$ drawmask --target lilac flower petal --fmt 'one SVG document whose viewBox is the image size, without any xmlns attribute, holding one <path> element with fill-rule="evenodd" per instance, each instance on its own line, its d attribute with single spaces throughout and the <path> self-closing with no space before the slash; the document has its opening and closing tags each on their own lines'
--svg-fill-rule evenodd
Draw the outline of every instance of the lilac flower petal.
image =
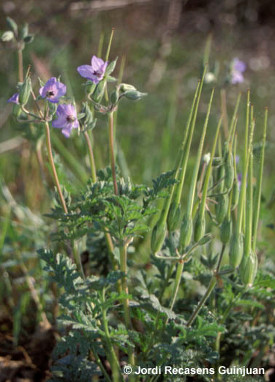
<svg viewBox="0 0 275 382">
<path fill-rule="evenodd" d="M 7 102 L 12 103 L 19 104 L 19 93 L 16 93 L 12 95 L 13 96 L 9 98 Z"/>
<path fill-rule="evenodd" d="M 233 70 L 239 71 L 239 72 L 243 73 L 246 69 L 246 64 L 242 61 L 237 58 L 236 57 L 233 61 Z"/>
<path fill-rule="evenodd" d="M 70 136 L 72 128 L 77 128 L 79 127 L 79 123 L 77 119 L 77 112 L 75 107 L 71 104 L 59 104 L 57 108 L 56 115 L 57 118 L 52 122 L 52 126 L 56 128 L 60 128 L 62 129 L 62 133 L 68 138 Z"/>
<path fill-rule="evenodd" d="M 67 138 L 69 138 L 71 133 L 71 128 L 63 128 L 62 130 L 62 134 Z"/>
<path fill-rule="evenodd" d="M 232 73 L 231 82 L 233 84 L 242 83 L 244 80 L 243 74 L 242 73 L 237 71 L 233 71 Z"/>
<path fill-rule="evenodd" d="M 64 96 L 66 92 L 66 86 L 62 83 L 59 81 L 57 81 L 56 77 L 53 77 L 48 80 L 44 86 L 39 89 L 39 92 L 42 98 L 46 98 L 49 102 L 54 103 L 58 103 L 60 98 L 60 97 Z"/>
<path fill-rule="evenodd" d="M 55 128 L 64 128 L 64 127 L 67 123 L 66 118 L 62 116 L 52 121 L 52 126 Z"/>
<path fill-rule="evenodd" d="M 78 73 L 83 77 L 87 79 L 91 79 L 91 78 L 93 75 L 93 70 L 92 66 L 88 65 L 82 65 L 77 68 Z"/>
<path fill-rule="evenodd" d="M 91 60 L 91 65 L 94 71 L 101 71 L 103 66 L 104 66 L 105 63 L 104 62 L 101 58 L 99 58 L 94 55 Z"/>
</svg>

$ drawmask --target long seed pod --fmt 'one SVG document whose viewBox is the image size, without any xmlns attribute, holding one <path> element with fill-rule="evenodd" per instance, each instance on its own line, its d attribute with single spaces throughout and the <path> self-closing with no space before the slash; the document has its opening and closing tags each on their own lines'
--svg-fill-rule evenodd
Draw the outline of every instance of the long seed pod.
<svg viewBox="0 0 275 382">
<path fill-rule="evenodd" d="M 169 231 L 173 231 L 179 227 L 180 223 L 180 219 L 178 219 L 180 215 L 177 210 L 180 209 L 180 203 L 182 192 L 186 171 L 190 150 L 192 139 L 197 117 L 198 108 L 200 100 L 202 88 L 207 68 L 207 66 L 205 66 L 201 81 L 198 86 L 197 91 L 197 97 L 193 99 L 193 104 L 190 112 L 186 130 L 184 139 L 181 147 L 180 154 L 180 159 L 177 170 L 176 178 L 179 182 L 175 186 L 173 192 L 171 195 L 171 201 L 174 201 L 171 205 L 169 204 L 170 211 L 167 217 L 167 222 Z"/>
<path fill-rule="evenodd" d="M 195 223 L 194 230 L 194 238 L 196 242 L 200 240 L 203 236 L 205 232 L 205 210 L 207 194 L 209 183 L 210 182 L 212 166 L 216 148 L 217 141 L 219 134 L 222 121 L 222 118 L 220 118 L 216 131 L 213 144 L 211 153 L 210 158 L 206 172 L 202 190 L 202 195 Z M 200 223 L 202 224 L 200 228 Z"/>
<path fill-rule="evenodd" d="M 245 286 L 252 286 L 257 273 L 258 265 L 258 261 L 257 256 L 255 252 L 251 250 L 248 256 L 244 257 L 241 264 L 240 269 L 239 271 L 241 280 Z"/>
<path fill-rule="evenodd" d="M 230 191 L 233 185 L 234 177 L 234 165 L 232 151 L 232 145 L 227 142 L 225 142 L 224 147 L 224 160 L 225 180 L 225 188 Z M 234 125 L 235 129 L 236 128 L 237 120 L 236 118 Z"/>
<path fill-rule="evenodd" d="M 239 266 L 242 260 L 243 254 L 243 237 L 241 233 L 235 232 L 234 232 L 231 238 L 230 243 L 229 261 L 231 266 L 235 268 Z"/>
<path fill-rule="evenodd" d="M 196 161 L 193 172 L 188 199 L 187 205 L 187 209 L 181 228 L 179 244 L 179 249 L 181 253 L 184 249 L 184 248 L 190 244 L 192 233 L 193 228 L 192 215 L 193 208 L 196 189 L 196 185 L 202 153 L 203 146 L 209 119 L 214 93 L 214 89 L 213 88 L 211 95 L 205 120 L 198 150 Z M 191 227 L 188 226 L 191 225 Z"/>
<path fill-rule="evenodd" d="M 228 210 L 228 195 L 226 194 L 222 194 L 218 196 L 217 195 L 216 201 L 217 203 L 215 204 L 216 220 L 217 220 L 219 224 L 221 224 L 225 218 Z"/>
<path fill-rule="evenodd" d="M 252 247 L 254 252 L 256 248 L 256 246 L 259 216 L 260 211 L 261 195 L 262 184 L 263 174 L 263 170 L 265 151 L 266 136 L 267 126 L 268 114 L 268 110 L 267 107 L 265 110 L 265 114 L 263 132 L 263 136 L 261 152 L 260 157 L 260 163 L 259 170 L 257 176 L 257 183 L 255 193 L 254 205 L 253 212 L 254 212 L 253 219 L 252 238 L 253 242 Z"/>
<path fill-rule="evenodd" d="M 234 180 L 231 195 L 232 193 L 232 204 L 231 202 L 232 207 L 232 211 L 236 208 L 238 203 L 239 197 L 239 185 L 237 172 L 236 153 L 237 141 L 237 137 L 235 137 L 234 144 L 234 162 L 233 160 L 234 166 Z"/>
<path fill-rule="evenodd" d="M 170 196 L 165 200 L 159 219 L 153 229 L 151 239 L 151 248 L 153 253 L 156 253 L 160 251 L 165 239 L 166 233 L 166 222 L 173 197 L 175 189 L 175 185 L 173 185 L 170 192 Z M 179 178 L 179 174 L 181 170 L 181 166 L 184 165 L 184 160 L 188 161 L 188 156 L 186 157 L 185 147 L 193 116 L 194 116 L 194 111 L 198 104 L 201 92 L 203 81 L 204 76 L 200 82 L 199 82 L 194 96 L 192 105 L 190 111 L 188 120 L 183 141 L 180 150 L 179 154 L 179 158 L 176 171 L 175 178 L 177 181 Z M 176 220 L 180 220 L 180 210 L 179 206 L 173 213 L 174 221 L 170 223 L 170 227 L 168 226 L 169 231 L 172 231 Z M 172 221 L 172 219 L 169 220 Z"/>
<path fill-rule="evenodd" d="M 166 234 L 166 224 L 164 223 L 157 223 L 154 227 L 152 232 L 151 239 L 151 249 L 153 253 L 157 253 L 161 248 L 164 242 Z"/>
<path fill-rule="evenodd" d="M 230 254 L 229 258 L 231 266 L 236 267 L 240 265 L 242 259 L 243 253 L 243 247 L 240 251 L 240 243 L 243 242 L 242 238 L 243 216 L 244 210 L 245 196 L 247 181 L 246 183 L 249 162 L 250 160 L 250 154 L 252 150 L 252 145 L 255 122 L 254 119 L 251 124 L 250 134 L 248 143 L 249 118 L 250 94 L 248 90 L 247 114 L 245 140 L 244 164 L 243 167 L 242 181 L 240 195 L 240 199 L 238 205 L 238 210 L 236 227 L 230 243 Z"/>
</svg>

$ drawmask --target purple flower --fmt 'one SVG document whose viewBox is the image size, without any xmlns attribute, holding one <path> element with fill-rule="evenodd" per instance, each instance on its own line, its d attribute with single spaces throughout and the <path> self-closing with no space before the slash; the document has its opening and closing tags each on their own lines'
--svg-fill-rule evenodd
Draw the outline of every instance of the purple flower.
<svg viewBox="0 0 275 382">
<path fill-rule="evenodd" d="M 57 108 L 56 114 L 57 118 L 52 122 L 52 126 L 55 128 L 61 128 L 64 135 L 67 139 L 69 137 L 73 128 L 77 128 L 79 127 L 79 123 L 77 119 L 77 113 L 75 107 L 71 104 L 59 104 Z"/>
<path fill-rule="evenodd" d="M 11 98 L 8 99 L 8 102 L 12 103 L 19 104 L 19 93 L 14 93 L 16 94 L 13 94 Z"/>
<path fill-rule="evenodd" d="M 77 70 L 80 75 L 85 78 L 90 80 L 96 84 L 103 79 L 108 63 L 109 62 L 105 62 L 100 58 L 99 58 L 94 55 L 91 60 L 91 65 L 83 65 L 78 67 Z"/>
<path fill-rule="evenodd" d="M 243 73 L 246 69 L 246 64 L 242 61 L 237 58 L 234 58 L 232 65 L 231 72 L 231 83 L 233 84 L 242 83 L 244 80 Z"/>
<path fill-rule="evenodd" d="M 60 98 L 61 97 L 65 95 L 66 91 L 66 86 L 55 78 L 56 77 L 53 77 L 48 80 L 44 86 L 40 88 L 39 92 L 42 98 L 45 98 L 52 103 L 58 103 Z"/>
</svg>

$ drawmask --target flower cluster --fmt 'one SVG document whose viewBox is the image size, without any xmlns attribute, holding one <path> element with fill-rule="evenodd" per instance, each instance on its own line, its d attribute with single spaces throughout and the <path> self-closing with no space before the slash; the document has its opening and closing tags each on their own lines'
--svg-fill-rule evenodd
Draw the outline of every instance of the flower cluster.
<svg viewBox="0 0 275 382">
<path fill-rule="evenodd" d="M 77 112 L 75 106 L 72 104 L 59 104 L 61 97 L 65 96 L 67 90 L 66 85 L 59 81 L 56 77 L 51 77 L 39 90 L 40 96 L 53 104 L 58 104 L 56 111 L 56 119 L 53 120 L 52 125 L 55 128 L 60 128 L 63 134 L 67 139 L 70 135 L 72 130 L 79 127 L 79 123 L 77 117 Z M 99 58 L 94 55 L 91 60 L 91 65 L 82 65 L 77 68 L 78 73 L 83 77 L 91 81 L 97 85 L 104 77 L 108 62 L 104 62 L 101 58 Z M 8 102 L 18 104 L 20 104 L 19 96 L 20 90 L 9 98 Z"/>
</svg>

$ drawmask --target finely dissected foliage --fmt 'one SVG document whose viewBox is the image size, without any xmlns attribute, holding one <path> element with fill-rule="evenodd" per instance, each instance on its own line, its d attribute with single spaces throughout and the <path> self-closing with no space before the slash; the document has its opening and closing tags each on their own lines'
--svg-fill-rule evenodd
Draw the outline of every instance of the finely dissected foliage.
<svg viewBox="0 0 275 382">
<path fill-rule="evenodd" d="M 229 125 L 224 107 L 221 117 L 212 117 L 212 106 L 215 95 L 212 89 L 207 106 L 203 126 L 197 121 L 204 86 L 209 73 L 206 65 L 195 92 L 174 169 L 162 174 L 149 185 L 134 184 L 131 179 L 123 177 L 116 163 L 115 137 L 116 117 L 121 100 L 138 101 L 147 96 L 131 85 L 123 83 L 112 76 L 118 60 L 109 61 L 112 33 L 104 60 L 94 55 L 90 64 L 77 67 L 78 74 L 88 80 L 84 83 L 85 99 L 79 108 L 73 99 L 66 98 L 66 85 L 54 76 L 40 86 L 38 93 L 29 72 L 22 78 L 23 69 L 21 57 L 24 44 L 31 40 L 29 35 L 18 35 L 16 24 L 9 20 L 11 30 L 2 36 L 2 40 L 16 39 L 20 55 L 18 91 L 8 101 L 14 104 L 13 113 L 19 123 L 30 126 L 30 141 L 36 144 L 44 139 L 48 157 L 48 168 L 52 176 L 56 192 L 52 208 L 45 217 L 47 224 L 54 224 L 47 249 L 39 249 L 38 253 L 47 282 L 57 286 L 60 312 L 59 318 L 60 338 L 54 351 L 51 381 L 90 381 L 95 379 L 110 381 L 153 381 L 152 375 L 126 376 L 123 367 L 128 364 L 136 371 L 140 367 L 165 367 L 212 368 L 213 374 L 191 375 L 194 380 L 209 381 L 220 379 L 218 365 L 253 365 L 257 367 L 263 364 L 253 353 L 273 345 L 274 329 L 269 323 L 272 314 L 268 307 L 274 288 L 271 272 L 258 269 L 257 244 L 267 123 L 267 109 L 263 123 L 255 120 L 249 90 L 247 94 L 244 151 L 242 161 L 242 182 L 238 184 L 237 144 L 239 96 Z M 70 138 L 77 133 L 86 141 L 92 179 L 80 188 L 61 185 L 67 171 L 59 167 L 52 149 L 51 128 L 59 128 L 66 138 Z M 92 141 L 98 118 L 108 121 L 110 166 L 97 171 Z M 263 138 L 259 151 L 259 167 L 253 164 L 254 129 L 263 124 Z M 242 82 L 245 64 L 235 58 L 230 72 L 232 84 Z M 190 155 L 195 130 L 200 131 L 200 139 L 195 158 Z M 189 380 L 187 370 L 183 376 L 158 375 L 155 380 Z M 138 252 L 145 248 L 148 254 L 146 266 L 141 265 Z M 209 139 L 208 129 L 211 122 L 215 130 L 213 140 Z M 206 139 L 210 145 L 210 153 L 204 153 Z M 37 296 L 36 302 L 40 312 L 44 309 Z M 185 175 L 191 170 L 191 180 Z M 221 92 L 224 101 L 225 88 Z"/>
</svg>

